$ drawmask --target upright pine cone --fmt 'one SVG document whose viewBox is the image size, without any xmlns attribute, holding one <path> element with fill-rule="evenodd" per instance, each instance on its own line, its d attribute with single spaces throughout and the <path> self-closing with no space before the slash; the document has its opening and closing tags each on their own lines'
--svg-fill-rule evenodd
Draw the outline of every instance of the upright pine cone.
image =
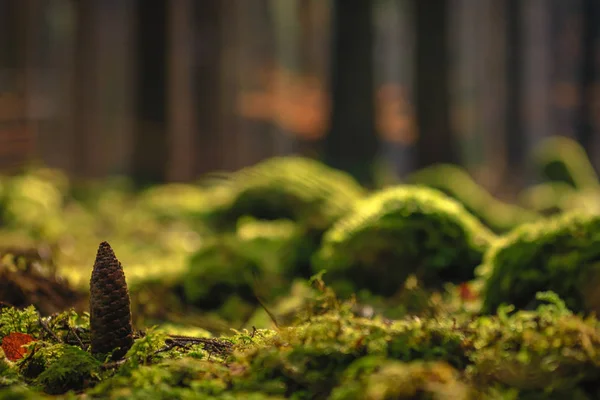
<svg viewBox="0 0 600 400">
<path fill-rule="evenodd" d="M 122 266 L 116 257 L 108 242 L 102 242 L 99 246 L 90 282 L 90 311 L 91 345 L 92 353 L 112 353 L 113 359 L 118 359 L 124 356 L 133 343 L 133 330 L 132 325 L 129 294 Z"/>
</svg>

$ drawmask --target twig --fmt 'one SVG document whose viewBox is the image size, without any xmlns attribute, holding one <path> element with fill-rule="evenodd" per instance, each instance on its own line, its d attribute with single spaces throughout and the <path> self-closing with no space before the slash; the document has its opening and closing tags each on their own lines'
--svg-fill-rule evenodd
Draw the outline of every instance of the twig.
<svg viewBox="0 0 600 400">
<path fill-rule="evenodd" d="M 262 300 L 258 293 L 257 286 L 258 288 L 258 279 L 259 281 L 258 275 L 256 271 L 252 271 L 253 280 L 253 284 L 251 285 L 251 289 L 253 293 L 254 297 L 255 297 L 259 304 L 265 311 L 274 324 L 277 329 L 279 330 L 279 325 L 275 316 L 267 307 Z"/>
<path fill-rule="evenodd" d="M 73 328 L 69 325 L 68 328 L 70 333 L 72 333 L 80 346 L 83 350 L 86 350 L 86 347 L 82 341 L 79 336 Z"/>
<path fill-rule="evenodd" d="M 114 368 L 117 368 L 123 364 L 127 361 L 128 361 L 128 358 L 124 358 L 122 359 L 102 364 L 101 367 L 102 370 L 106 370 Z"/>
<path fill-rule="evenodd" d="M 63 341 L 51 330 L 46 321 L 44 321 L 42 317 L 38 315 L 38 321 L 42 328 L 56 341 L 60 343 L 63 343 Z"/>
<path fill-rule="evenodd" d="M 209 353 L 214 352 L 220 354 L 229 354 L 231 351 L 234 345 L 233 343 L 226 340 L 221 340 L 213 338 L 205 338 L 193 337 L 178 335 L 169 335 L 166 343 L 175 343 L 175 345 L 183 347 L 190 344 L 203 344 L 205 350 L 209 351 Z"/>
</svg>

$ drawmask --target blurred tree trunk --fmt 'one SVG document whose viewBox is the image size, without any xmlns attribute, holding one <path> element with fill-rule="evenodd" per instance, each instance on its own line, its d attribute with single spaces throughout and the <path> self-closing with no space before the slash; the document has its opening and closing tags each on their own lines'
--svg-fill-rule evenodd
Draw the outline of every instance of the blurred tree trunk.
<svg viewBox="0 0 600 400">
<path fill-rule="evenodd" d="M 195 109 L 197 129 L 196 135 L 194 168 L 196 176 L 222 168 L 226 145 L 223 140 L 222 124 L 223 112 L 222 108 L 223 44 L 224 17 L 226 10 L 222 0 L 204 0 L 200 2 L 193 2 L 194 34 L 196 38 L 194 49 L 194 97 L 196 101 Z"/>
<path fill-rule="evenodd" d="M 457 163 L 458 159 L 455 140 L 451 127 L 450 114 L 450 71 L 448 33 L 449 29 L 448 18 L 449 0 L 414 0 L 416 41 L 415 68 L 415 92 L 416 118 L 418 134 L 417 147 L 417 169 L 436 163 Z"/>
<path fill-rule="evenodd" d="M 195 92 L 193 63 L 195 54 L 194 49 L 195 38 L 194 31 L 194 2 L 190 0 L 181 0 L 169 3 L 168 31 L 169 42 L 168 65 L 168 154 L 167 180 L 172 181 L 186 181 L 191 179 L 195 176 L 194 165 L 196 122 L 195 116 L 196 106 L 194 99 Z"/>
<path fill-rule="evenodd" d="M 506 78 L 507 83 L 506 90 L 506 123 L 507 175 L 511 181 L 521 176 L 524 168 L 523 164 L 527 147 L 523 145 L 524 132 L 523 125 L 523 98 L 522 71 L 523 49 L 521 43 L 523 42 L 522 19 L 522 6 L 520 0 L 506 0 L 506 33 L 507 37 Z"/>
<path fill-rule="evenodd" d="M 335 0 L 333 12 L 333 42 L 331 68 L 331 82 L 332 112 L 330 130 L 324 141 L 324 161 L 332 166 L 349 172 L 363 184 L 370 186 L 374 181 L 373 168 L 378 149 L 378 141 L 375 130 L 374 73 L 373 51 L 374 29 L 372 18 L 372 3 L 368 1 L 351 1 Z"/>
<path fill-rule="evenodd" d="M 328 43 L 324 45 L 323 37 L 328 35 L 327 28 L 327 24 L 320 23 L 320 21 L 327 20 L 330 15 L 327 3 L 319 0 L 300 0 L 297 4 L 297 10 L 299 22 L 298 51 L 299 68 L 303 76 L 313 78 L 318 87 L 324 87 L 327 79 L 327 67 L 330 49 Z M 307 138 L 302 135 L 296 135 L 293 144 L 293 152 L 308 157 L 318 157 L 321 145 L 321 141 L 317 138 Z M 320 134 L 321 138 L 324 133 L 317 124 L 312 134 L 316 137 Z"/>
<path fill-rule="evenodd" d="M 593 156 L 590 151 L 592 147 L 595 131 L 594 122 L 595 116 L 594 97 L 594 93 L 598 84 L 598 72 L 600 53 L 599 49 L 600 45 L 599 35 L 600 29 L 600 2 L 597 0 L 583 0 L 582 17 L 582 61 L 580 78 L 579 125 L 577 131 L 578 140 L 587 151 L 589 156 Z"/>
<path fill-rule="evenodd" d="M 132 175 L 138 184 L 146 184 L 160 182 L 165 180 L 167 161 L 167 139 L 166 128 L 167 116 L 166 93 L 167 14 L 167 0 L 138 0 L 136 13 L 137 17 L 137 39 L 136 43 L 137 51 L 137 113 L 132 160 Z"/>
<path fill-rule="evenodd" d="M 31 136 L 30 124 L 27 106 L 30 100 L 28 84 L 31 66 L 31 17 L 30 2 L 23 1 L 19 2 L 8 0 L 1 0 L 0 5 L 0 168 L 5 169 L 20 168 L 25 160 L 24 155 L 28 149 Z"/>
</svg>

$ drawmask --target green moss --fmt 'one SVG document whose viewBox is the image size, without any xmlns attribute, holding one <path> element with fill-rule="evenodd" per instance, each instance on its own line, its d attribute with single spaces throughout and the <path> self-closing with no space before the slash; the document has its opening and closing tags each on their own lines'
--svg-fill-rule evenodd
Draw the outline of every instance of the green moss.
<svg viewBox="0 0 600 400">
<path fill-rule="evenodd" d="M 47 396 L 23 386 L 12 386 L 7 388 L 0 388 L 0 400 L 30 400 L 47 399 L 52 397 Z"/>
<path fill-rule="evenodd" d="M 229 175 L 225 185 L 231 192 L 231 202 L 221 205 L 221 210 L 215 210 L 214 218 L 222 224 L 228 221 L 234 225 L 238 218 L 247 215 L 262 219 L 291 219 L 310 229 L 324 230 L 350 210 L 354 202 L 364 195 L 364 191 L 355 180 L 343 172 L 330 168 L 318 161 L 300 157 L 274 157 Z"/>
<path fill-rule="evenodd" d="M 103 382 L 87 393 L 93 397 L 115 399 L 174 399 L 232 399 L 275 400 L 279 398 L 259 392 L 231 392 L 232 370 L 224 365 L 208 361 L 184 358 L 182 359 L 166 361 L 158 365 L 142 366 L 134 370 L 127 376 L 118 375 Z"/>
<path fill-rule="evenodd" d="M 322 246 L 314 258 L 315 271 L 326 269 L 331 283 L 351 279 L 355 289 L 368 288 L 377 293 L 389 295 L 398 290 L 409 275 L 416 274 L 419 280 L 427 284 L 438 284 L 445 280 L 456 281 L 466 280 L 473 276 L 473 270 L 481 261 L 484 252 L 494 239 L 494 235 L 456 201 L 433 189 L 413 186 L 399 186 L 376 193 L 356 206 L 353 212 L 336 223 L 324 236 Z M 346 296 L 350 293 L 339 293 Z"/>
<path fill-rule="evenodd" d="M 101 362 L 85 351 L 78 347 L 64 344 L 56 344 L 52 345 L 44 342 L 37 342 L 29 346 L 32 356 L 24 358 L 19 362 L 19 367 L 24 376 L 33 380 L 34 385 L 40 385 L 45 392 L 52 394 L 64 393 L 70 390 L 81 390 L 99 378 L 99 369 Z"/>
<path fill-rule="evenodd" d="M 464 169 L 450 164 L 442 164 L 429 167 L 416 172 L 408 177 L 408 182 L 415 184 L 421 184 L 439 190 L 458 201 L 472 214 L 494 231 L 499 233 L 508 231 L 523 223 L 534 221 L 540 217 L 535 212 L 507 203 L 503 202 L 496 198 L 474 181 Z"/>
<path fill-rule="evenodd" d="M 600 256 L 600 217 L 579 212 L 574 212 L 539 222 L 524 225 L 497 241 L 486 255 L 485 260 L 480 269 L 482 276 L 486 279 L 483 291 L 483 308 L 485 312 L 494 312 L 502 303 L 515 305 L 518 309 L 526 307 L 535 301 L 536 292 L 548 290 L 556 292 L 566 303 L 569 308 L 576 311 L 600 311 L 600 302 L 597 295 L 597 284 L 600 277 L 598 260 Z"/>
<path fill-rule="evenodd" d="M 165 345 L 165 340 L 167 335 L 164 331 L 153 328 L 150 328 L 145 332 L 143 337 L 136 340 L 125 356 L 126 362 L 125 364 L 127 368 L 134 368 L 140 365 L 147 364 L 154 353 Z"/>
<path fill-rule="evenodd" d="M 0 347 L 0 389 L 8 387 L 18 386 L 24 383 L 21 378 L 19 374 L 17 369 L 7 360 L 6 360 L 3 352 Z"/>
<path fill-rule="evenodd" d="M 469 337 L 468 343 L 470 360 L 474 363 L 469 372 L 474 380 L 480 383 L 498 382 L 510 387 L 525 390 L 537 390 L 544 389 L 546 393 L 563 392 L 568 389 L 573 389 L 582 382 L 593 381 L 600 376 L 600 326 L 595 318 L 583 319 L 572 314 L 555 294 L 551 293 L 538 293 L 537 299 L 550 304 L 542 304 L 534 311 L 520 311 L 510 315 L 512 308 L 501 308 L 496 316 L 478 318 L 468 325 Z"/>
<path fill-rule="evenodd" d="M 207 207 L 206 202 L 208 198 L 206 191 L 196 185 L 179 183 L 170 183 L 149 188 L 139 194 L 136 200 L 138 206 L 143 208 L 149 213 L 164 218 L 168 218 L 172 219 L 186 217 L 192 217 L 198 215 Z"/>
<path fill-rule="evenodd" d="M 266 300 L 282 294 L 287 290 L 288 283 L 287 279 L 298 272 L 300 258 L 307 257 L 305 250 L 306 243 L 301 231 L 296 224 L 289 220 L 259 221 L 252 218 L 241 218 L 238 223 L 237 233 L 218 236 L 209 241 L 189 259 L 188 272 L 182 276 L 184 290 L 186 301 L 206 310 L 220 310 L 219 314 L 232 322 L 236 312 L 247 311 L 244 315 L 238 315 L 238 319 L 244 319 L 248 313 L 252 313 L 257 302 L 255 292 L 259 292 Z M 238 304 L 241 308 L 231 307 L 232 302 Z"/>
<path fill-rule="evenodd" d="M 580 189 L 600 189 L 600 185 L 597 174 L 591 164 L 584 148 L 578 143 L 570 138 L 558 136 L 554 136 L 544 140 L 535 152 L 534 158 L 542 176 L 549 181 L 565 182 L 575 188 Z"/>
<path fill-rule="evenodd" d="M 431 363 L 418 361 L 409 363 L 388 360 L 378 357 L 363 357 L 350 365 L 344 373 L 339 386 L 334 389 L 329 399 L 336 400 L 370 399 L 375 400 L 398 399 L 452 399 L 461 400 L 474 399 L 472 391 L 460 379 L 459 372 L 443 362 L 435 362 Z"/>
<path fill-rule="evenodd" d="M 260 266 L 239 249 L 240 242 L 234 238 L 226 238 L 215 240 L 205 245 L 190 259 L 188 272 L 184 276 L 183 285 L 186 301 L 197 306 L 207 309 L 215 309 L 223 304 L 229 296 L 236 294 L 246 301 L 253 302 L 254 298 L 252 288 L 254 277 L 263 275 Z"/>
<path fill-rule="evenodd" d="M 37 239 L 55 239 L 66 231 L 64 221 L 60 218 L 65 198 L 65 193 L 68 188 L 67 178 L 61 172 L 54 170 L 39 168 L 28 170 L 24 173 L 10 178 L 5 182 L 2 214 L 2 220 L 13 229 L 28 233 Z"/>
<path fill-rule="evenodd" d="M 40 326 L 38 321 L 39 315 L 34 306 L 30 306 L 23 309 L 19 309 L 12 307 L 6 307 L 0 308 L 0 339 L 13 332 L 26 333 L 26 334 L 35 335 L 40 332 Z"/>
<path fill-rule="evenodd" d="M 552 214 L 556 214 L 566 209 L 570 200 L 577 192 L 572 186 L 564 182 L 545 182 L 525 189 L 520 195 L 520 202 L 526 206 L 540 213 L 547 215 Z"/>
</svg>

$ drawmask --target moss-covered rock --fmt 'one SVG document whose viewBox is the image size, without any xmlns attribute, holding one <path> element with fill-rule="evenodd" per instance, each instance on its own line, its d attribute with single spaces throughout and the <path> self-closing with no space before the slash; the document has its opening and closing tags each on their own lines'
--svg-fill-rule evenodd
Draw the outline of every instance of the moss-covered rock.
<svg viewBox="0 0 600 400">
<path fill-rule="evenodd" d="M 307 268 L 300 264 L 300 260 L 309 258 L 311 245 L 303 235 L 304 231 L 295 223 L 289 220 L 259 220 L 249 217 L 239 219 L 235 234 L 227 234 L 216 236 L 190 258 L 188 272 L 182 276 L 182 284 L 187 302 L 207 310 L 220 309 L 220 314 L 238 314 L 238 318 L 245 319 L 239 313 L 245 309 L 253 311 L 246 306 L 257 304 L 256 294 L 266 301 L 284 293 L 289 289 L 289 280 L 298 275 Z M 228 306 L 233 306 L 231 313 L 227 312 Z"/>
<path fill-rule="evenodd" d="M 231 174 L 223 184 L 230 190 L 230 201 L 219 206 L 214 211 L 212 219 L 222 225 L 223 223 L 235 224 L 238 218 L 248 215 L 261 219 L 291 219 L 312 230 L 322 231 L 326 229 L 336 220 L 348 212 L 356 201 L 365 195 L 365 191 L 351 176 L 327 166 L 318 161 L 306 158 L 290 156 L 286 157 L 274 157 Z"/>
<path fill-rule="evenodd" d="M 600 312 L 600 301 L 597 296 L 600 279 L 600 216 L 575 212 L 534 223 L 523 225 L 494 243 L 480 268 L 480 274 L 485 279 L 483 308 L 484 312 L 494 312 L 496 308 L 502 304 L 510 304 L 520 308 L 529 307 L 535 300 L 536 292 L 548 290 L 556 292 L 566 303 L 569 308 L 576 311 Z"/>
<path fill-rule="evenodd" d="M 460 202 L 467 210 L 495 232 L 505 232 L 523 223 L 534 221 L 540 217 L 536 213 L 518 206 L 500 201 L 473 180 L 467 171 L 457 166 L 448 164 L 440 164 L 425 168 L 410 175 L 406 181 L 415 184 L 421 184 L 439 190 Z"/>
<path fill-rule="evenodd" d="M 593 167 L 590 162 L 585 150 L 580 144 L 570 138 L 559 136 L 554 136 L 544 140 L 535 151 L 534 155 L 534 159 L 543 178 L 552 181 L 564 182 L 577 189 L 589 189 L 600 190 L 600 184 L 598 177 Z"/>
<path fill-rule="evenodd" d="M 364 288 L 383 294 L 392 294 L 398 290 L 409 275 L 414 274 L 426 284 L 466 280 L 472 278 L 474 268 L 480 263 L 484 253 L 495 236 L 453 199 L 434 189 L 407 185 L 386 189 L 357 204 L 353 212 L 336 223 L 324 236 L 322 246 L 314 258 L 314 270 L 327 270 L 327 278 L 332 280 L 337 288 L 341 287 L 340 282 L 353 282 L 348 291 Z"/>
<path fill-rule="evenodd" d="M 524 189 L 519 195 L 519 202 L 528 207 L 544 215 L 550 215 L 559 213 L 568 209 L 567 202 L 578 192 L 570 184 L 563 182 L 546 182 Z"/>
<path fill-rule="evenodd" d="M 204 309 L 213 309 L 222 305 L 229 296 L 236 295 L 247 301 L 253 301 L 254 295 L 252 289 L 255 276 L 262 276 L 261 267 L 254 261 L 239 250 L 239 242 L 233 238 L 224 238 L 220 240 L 216 240 L 203 246 L 190 260 L 189 269 L 183 280 L 183 287 L 186 301 Z"/>
</svg>

